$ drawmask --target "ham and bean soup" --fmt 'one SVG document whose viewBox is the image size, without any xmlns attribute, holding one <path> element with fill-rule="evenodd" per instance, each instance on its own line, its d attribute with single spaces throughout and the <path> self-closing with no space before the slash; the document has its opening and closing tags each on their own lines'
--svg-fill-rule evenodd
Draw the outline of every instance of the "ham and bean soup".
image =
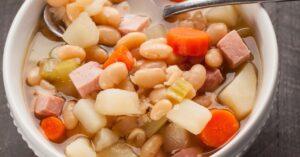
<svg viewBox="0 0 300 157">
<path fill-rule="evenodd" d="M 209 156 L 228 142 L 240 130 L 254 106 L 260 72 L 260 57 L 251 29 L 242 18 L 237 6 L 226 6 L 194 11 L 177 15 L 166 20 L 155 21 L 148 16 L 131 11 L 132 4 L 124 0 L 47 0 L 53 18 L 61 27 L 65 28 L 62 38 L 54 36 L 47 28 L 42 20 L 39 23 L 25 61 L 24 72 L 26 76 L 24 91 L 30 109 L 35 117 L 37 126 L 43 135 L 68 157 L 184 157 Z"/>
</svg>

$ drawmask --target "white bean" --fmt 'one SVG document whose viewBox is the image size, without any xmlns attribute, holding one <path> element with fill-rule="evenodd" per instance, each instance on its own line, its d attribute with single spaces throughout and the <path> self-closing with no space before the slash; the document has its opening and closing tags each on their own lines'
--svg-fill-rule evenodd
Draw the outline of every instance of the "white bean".
<svg viewBox="0 0 300 157">
<path fill-rule="evenodd" d="M 128 75 L 128 71 L 126 66 L 124 63 L 120 62 L 117 62 L 110 65 L 104 70 L 103 71 L 99 80 L 99 84 L 102 89 L 107 89 L 112 88 L 117 85 L 121 83 L 122 81 L 126 79 Z"/>
<path fill-rule="evenodd" d="M 92 18 L 96 24 L 101 25 L 106 25 L 111 26 L 117 28 L 119 25 L 121 21 L 121 16 L 118 10 L 112 7 L 107 6 L 109 7 L 104 7 L 102 11 L 99 14 L 92 16 Z"/>
<path fill-rule="evenodd" d="M 228 29 L 226 25 L 223 23 L 214 23 L 210 25 L 209 25 L 206 32 L 210 35 L 211 40 L 211 44 L 214 45 L 216 45 L 220 39 L 221 40 L 228 32 Z"/>
<path fill-rule="evenodd" d="M 163 84 L 169 86 L 173 84 L 176 80 L 182 76 L 183 72 L 177 65 L 172 65 L 174 66 L 169 66 L 166 70 L 166 74 L 167 72 L 168 80 Z"/>
<path fill-rule="evenodd" d="M 85 49 L 86 51 L 86 60 L 89 61 L 95 61 L 99 63 L 100 64 L 102 64 L 107 60 L 108 56 L 107 52 L 103 49 L 98 46 L 93 46 Z"/>
<path fill-rule="evenodd" d="M 122 37 L 117 43 L 116 47 L 118 47 L 122 45 L 126 47 L 131 50 L 139 47 L 142 43 L 146 41 L 146 37 L 147 38 L 145 34 L 141 32 L 133 32 L 129 33 Z"/>
<path fill-rule="evenodd" d="M 160 38 L 156 39 L 152 39 L 142 44 L 139 51 L 142 56 L 148 59 L 153 60 L 160 60 L 165 59 L 169 57 L 173 51 L 172 47 L 168 46 L 165 42 L 166 42 L 164 38 Z"/>
<path fill-rule="evenodd" d="M 39 85 L 42 79 L 42 78 L 40 74 L 40 69 L 39 67 L 35 67 L 29 71 L 27 78 L 27 83 L 32 86 L 37 85 Z"/>
<path fill-rule="evenodd" d="M 161 136 L 161 135 L 156 134 L 158 135 L 153 135 L 150 139 L 149 138 L 143 146 L 142 145 L 140 157 L 156 157 L 154 156 L 158 153 L 163 142 L 163 140 Z"/>
<path fill-rule="evenodd" d="M 99 43 L 107 46 L 114 46 L 121 37 L 121 34 L 114 28 L 107 26 L 98 26 L 99 34 Z"/>
<path fill-rule="evenodd" d="M 117 88 L 129 91 L 131 91 L 135 92 L 136 91 L 134 86 L 132 82 L 131 82 L 129 78 L 128 78 L 124 80 L 117 86 Z"/>
<path fill-rule="evenodd" d="M 149 95 L 149 98 L 152 103 L 156 103 L 163 99 L 167 98 L 167 89 L 165 88 L 156 88 L 158 89 L 154 89 Z"/>
<path fill-rule="evenodd" d="M 152 68 L 150 69 L 142 69 L 137 71 L 131 78 L 132 82 L 137 85 L 143 88 L 152 88 L 156 85 L 163 83 L 166 79 L 166 75 L 162 68 Z"/>
<path fill-rule="evenodd" d="M 135 146 L 140 147 L 143 145 L 146 140 L 146 134 L 144 130 L 139 128 L 135 128 L 129 135 L 127 139 L 127 143 L 128 143 Z"/>
<path fill-rule="evenodd" d="M 150 113 L 150 118 L 153 120 L 158 120 L 162 118 L 164 116 L 171 110 L 173 105 L 172 104 L 168 99 L 164 99 L 162 100 L 161 100 L 155 104 Z"/>
<path fill-rule="evenodd" d="M 57 51 L 54 53 L 57 53 L 59 59 L 64 60 L 75 58 L 79 58 L 82 62 L 85 59 L 86 55 L 86 53 L 84 49 L 78 46 L 68 45 L 64 45 L 54 50 Z"/>
<path fill-rule="evenodd" d="M 183 76 L 185 80 L 191 83 L 196 91 L 200 89 L 203 85 L 206 79 L 206 70 L 204 66 L 200 64 L 197 64 L 193 66 L 190 70 L 183 73 Z"/>
<path fill-rule="evenodd" d="M 65 106 L 62 112 L 62 116 L 66 129 L 71 130 L 75 128 L 76 128 L 77 124 L 78 124 L 78 120 L 75 116 L 73 112 L 73 109 L 76 104 L 74 101 L 69 101 L 67 102 L 66 102 Z"/>
<path fill-rule="evenodd" d="M 213 68 L 217 68 L 221 66 L 223 62 L 223 59 L 221 51 L 219 49 L 213 48 L 214 49 L 210 49 L 205 56 L 205 63 L 209 66 Z"/>
</svg>

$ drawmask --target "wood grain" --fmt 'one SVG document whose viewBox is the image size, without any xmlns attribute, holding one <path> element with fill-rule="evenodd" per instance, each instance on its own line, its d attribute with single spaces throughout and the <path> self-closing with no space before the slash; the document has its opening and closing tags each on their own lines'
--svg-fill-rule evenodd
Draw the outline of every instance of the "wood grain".
<svg viewBox="0 0 300 157">
<path fill-rule="evenodd" d="M 298 157 L 300 153 L 300 10 L 299 12 L 300 2 L 293 2 L 287 3 L 268 4 L 264 6 L 270 15 L 274 25 L 277 35 L 280 54 L 279 81 L 273 102 L 274 108 L 266 125 L 259 136 L 245 155 L 247 157 L 279 157 L 283 156 L 292 157 Z M 0 76 L 0 104 L 0 157 L 13 157 L 17 156 L 28 157 L 34 157 L 34 155 L 21 138 L 21 136 L 17 133 L 16 128 L 13 124 L 12 119 L 9 115 L 9 111 L 6 105 L 6 100 L 2 78 Z M 0 20 L 1 24 L 0 31 L 1 34 L 0 39 L 0 46 L 2 52 L 3 50 L 7 33 L 13 19 L 18 9 L 22 5 L 22 0 L 0 0 Z M 1 52 L 0 64 L 2 65 L 2 54 Z M 2 68 L 0 72 L 2 76 Z"/>
</svg>

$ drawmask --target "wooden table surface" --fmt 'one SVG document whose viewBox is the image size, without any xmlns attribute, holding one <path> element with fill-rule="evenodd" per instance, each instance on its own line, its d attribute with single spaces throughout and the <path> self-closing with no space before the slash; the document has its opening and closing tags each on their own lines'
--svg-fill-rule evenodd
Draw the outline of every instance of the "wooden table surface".
<svg viewBox="0 0 300 157">
<path fill-rule="evenodd" d="M 278 42 L 280 55 L 279 70 L 279 81 L 274 98 L 274 108 L 272 111 L 271 116 L 268 120 L 266 125 L 254 143 L 244 156 L 249 157 L 279 157 L 283 156 L 290 157 L 300 157 L 300 10 L 299 12 L 300 2 L 293 2 L 289 3 L 276 3 L 264 5 L 271 17 L 276 31 Z M 7 103 L 2 80 L 2 69 L 1 67 L 0 96 L 0 157 L 15 157 L 19 156 L 24 157 L 33 157 L 35 156 L 18 134 L 10 116 L 6 103 Z M 0 0 L 0 21 L 1 25 L 0 30 L 0 48 L 3 52 L 6 36 L 12 21 L 23 0 Z M 2 52 L 1 54 L 0 65 L 2 65 Z"/>
</svg>

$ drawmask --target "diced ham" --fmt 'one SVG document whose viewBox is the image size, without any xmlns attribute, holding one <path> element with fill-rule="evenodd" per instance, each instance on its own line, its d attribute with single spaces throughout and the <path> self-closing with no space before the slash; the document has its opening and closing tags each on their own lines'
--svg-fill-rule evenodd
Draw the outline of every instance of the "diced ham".
<svg viewBox="0 0 300 157">
<path fill-rule="evenodd" d="M 83 98 L 87 96 L 92 93 L 100 90 L 100 87 L 98 83 L 99 78 L 102 72 L 102 69 L 100 69 L 100 65 L 96 62 L 91 61 L 81 66 L 70 73 L 70 75 L 69 75 L 72 81 L 79 93 Z"/>
<path fill-rule="evenodd" d="M 190 148 L 183 149 L 179 151 L 179 152 L 172 156 L 173 157 L 201 157 L 202 150 L 198 148 L 194 147 L 190 147 Z"/>
<path fill-rule="evenodd" d="M 206 79 L 204 85 L 201 87 L 201 91 L 207 91 L 211 92 L 213 91 L 223 82 L 224 78 L 222 74 L 219 69 L 206 69 Z"/>
<path fill-rule="evenodd" d="M 251 53 L 247 46 L 245 44 L 242 39 L 237 32 L 238 31 L 233 30 L 226 35 L 218 42 L 217 47 L 222 50 L 223 54 L 223 55 L 225 58 L 231 69 L 232 68 L 233 69 L 244 63 L 251 58 Z"/>
<path fill-rule="evenodd" d="M 60 115 L 65 102 L 64 99 L 61 98 L 56 96 L 50 95 L 44 95 L 40 94 L 36 96 L 33 101 L 33 105 L 35 109 L 35 115 L 40 118 L 42 118 L 50 116 L 58 116 Z"/>
<path fill-rule="evenodd" d="M 126 34 L 132 32 L 140 32 L 144 31 L 144 29 L 150 25 L 150 19 L 149 17 L 145 17 L 131 14 L 128 14 L 124 16 L 121 23 L 119 27 L 119 29 L 122 34 Z"/>
</svg>

